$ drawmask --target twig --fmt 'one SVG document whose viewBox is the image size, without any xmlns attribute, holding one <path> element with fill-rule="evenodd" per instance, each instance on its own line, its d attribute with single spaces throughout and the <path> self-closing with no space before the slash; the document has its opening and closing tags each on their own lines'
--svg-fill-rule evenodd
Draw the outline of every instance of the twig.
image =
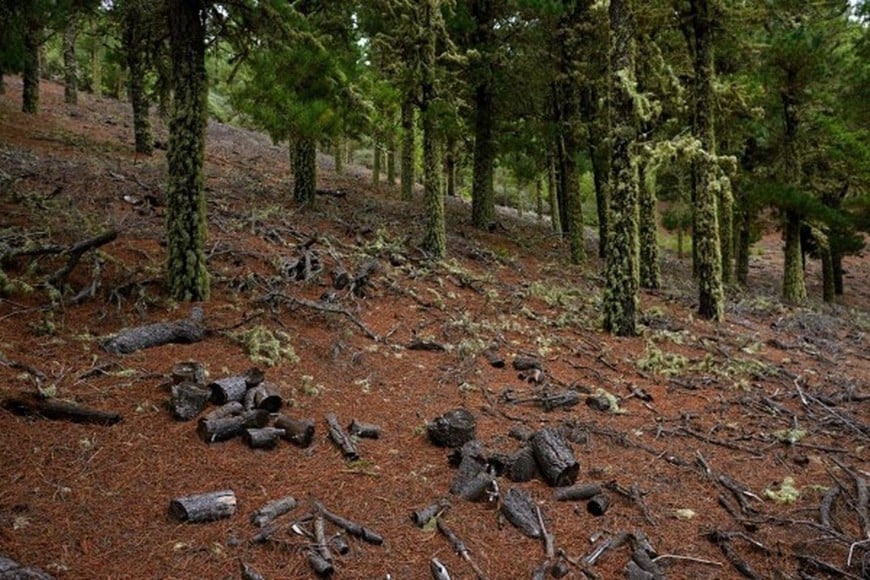
<svg viewBox="0 0 870 580">
<path fill-rule="evenodd" d="M 438 529 L 450 542 L 457 554 L 467 562 L 474 572 L 478 580 L 488 580 L 488 576 L 483 572 L 470 556 L 470 553 L 465 543 L 439 518 L 436 523 Z"/>
<path fill-rule="evenodd" d="M 555 555 L 554 540 L 554 535 L 548 532 L 541 512 L 540 506 L 536 505 L 535 509 L 545 547 L 545 553 L 548 560 L 552 559 Z"/>
<path fill-rule="evenodd" d="M 724 565 L 720 562 L 693 557 L 673 554 L 664 554 L 651 559 L 655 564 L 662 560 L 669 559 L 688 561 L 708 565 L 721 567 Z"/>
<path fill-rule="evenodd" d="M 271 299 L 278 298 L 286 302 L 324 312 L 343 315 L 353 322 L 367 337 L 377 342 L 385 343 L 385 340 L 367 327 L 361 320 L 348 310 L 339 306 L 318 301 L 314 301 L 302 298 L 298 298 L 281 293 L 270 292 L 262 301 L 270 301 Z"/>
<path fill-rule="evenodd" d="M 745 577 L 752 580 L 756 580 L 760 578 L 756 572 L 744 561 L 739 557 L 730 542 L 730 534 L 715 530 L 706 534 L 708 540 L 718 545 L 723 554 L 733 567 Z"/>
<path fill-rule="evenodd" d="M 818 569 L 834 575 L 841 578 L 845 578 L 855 580 L 861 580 L 861 578 L 843 570 L 833 565 L 804 554 L 795 555 L 797 559 Z"/>
</svg>

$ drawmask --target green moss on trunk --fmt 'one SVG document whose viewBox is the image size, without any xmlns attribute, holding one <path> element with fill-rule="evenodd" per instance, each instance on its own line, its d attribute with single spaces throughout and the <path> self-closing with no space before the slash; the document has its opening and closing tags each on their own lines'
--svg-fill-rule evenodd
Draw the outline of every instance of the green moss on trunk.
<svg viewBox="0 0 870 580">
<path fill-rule="evenodd" d="M 70 15 L 64 30 L 63 48 L 64 70 L 64 93 L 65 103 L 75 105 L 78 101 L 78 70 L 75 51 L 75 44 L 77 33 L 77 20 L 74 15 Z"/>
<path fill-rule="evenodd" d="M 807 297 L 803 267 L 802 250 L 800 233 L 801 227 L 801 220 L 799 215 L 792 211 L 786 211 L 784 230 L 785 239 L 784 258 L 783 291 L 783 300 L 790 303 L 798 304 L 804 301 Z"/>
<path fill-rule="evenodd" d="M 640 272 L 640 284 L 643 288 L 652 289 L 659 289 L 661 282 L 661 272 L 660 268 L 656 198 L 654 184 L 648 182 L 644 165 L 642 162 L 638 168 L 638 179 L 640 200 L 639 204 L 640 254 L 639 264 Z"/>
<path fill-rule="evenodd" d="M 424 250 L 437 260 L 446 256 L 446 226 L 444 200 L 441 188 L 441 167 L 435 131 L 434 112 L 431 107 L 435 98 L 435 84 L 434 71 L 436 64 L 436 35 L 432 24 L 440 4 L 440 0 L 424 0 L 420 8 L 423 12 L 421 20 L 426 31 L 424 35 L 421 62 L 423 73 L 421 85 L 421 103 L 420 108 L 423 131 L 424 179 L 425 231 L 422 245 Z"/>
<path fill-rule="evenodd" d="M 203 159 L 205 138 L 207 81 L 204 57 L 205 51 L 204 29 L 202 17 L 203 6 L 200 0 L 169 3 L 170 35 L 173 66 L 172 81 L 174 96 L 168 151 L 167 228 L 168 255 L 167 279 L 170 295 L 177 300 L 206 300 L 209 295 L 209 279 L 204 248 L 207 233 L 203 181 Z"/>
<path fill-rule="evenodd" d="M 415 147 L 416 137 L 415 132 L 413 94 L 408 94 L 402 103 L 401 112 L 402 144 L 401 157 L 401 198 L 406 201 L 410 201 L 413 197 L 413 189 L 415 176 L 414 167 Z"/>
<path fill-rule="evenodd" d="M 135 147 L 136 152 L 141 154 L 150 155 L 153 150 L 153 141 L 149 116 L 150 105 L 145 88 L 145 77 L 146 73 L 145 58 L 148 50 L 143 11 L 141 0 L 132 0 L 124 5 L 123 22 L 123 43 L 125 58 L 129 72 L 128 84 L 127 88 L 133 111 L 133 116 Z"/>
<path fill-rule="evenodd" d="M 294 198 L 297 203 L 304 204 L 313 204 L 316 194 L 316 146 L 314 140 L 309 138 L 299 137 L 293 141 Z"/>
</svg>

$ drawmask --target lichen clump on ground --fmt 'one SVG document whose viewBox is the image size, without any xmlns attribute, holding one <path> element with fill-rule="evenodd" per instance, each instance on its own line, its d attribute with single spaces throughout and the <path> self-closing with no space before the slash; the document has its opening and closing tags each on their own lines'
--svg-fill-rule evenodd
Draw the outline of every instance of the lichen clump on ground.
<svg viewBox="0 0 870 580">
<path fill-rule="evenodd" d="M 231 334 L 232 339 L 244 346 L 249 356 L 254 363 L 270 366 L 274 366 L 284 362 L 295 364 L 299 362 L 299 358 L 296 354 L 291 342 L 290 335 L 282 331 L 273 331 L 261 325 L 259 325 L 248 330 Z"/>
</svg>

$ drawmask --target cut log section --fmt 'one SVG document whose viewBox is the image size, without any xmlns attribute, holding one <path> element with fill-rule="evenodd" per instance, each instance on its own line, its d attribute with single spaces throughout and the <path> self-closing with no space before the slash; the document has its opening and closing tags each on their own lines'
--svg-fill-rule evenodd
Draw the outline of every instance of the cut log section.
<svg viewBox="0 0 870 580">
<path fill-rule="evenodd" d="M 285 432 L 283 436 L 286 440 L 300 447 L 306 448 L 312 443 L 315 431 L 315 421 L 312 419 L 297 419 L 289 417 L 280 414 L 274 422 L 275 427 L 281 429 Z"/>
<path fill-rule="evenodd" d="M 272 522 L 276 518 L 293 510 L 298 504 L 297 500 L 291 496 L 287 496 L 282 498 L 268 502 L 251 515 L 251 523 L 256 526 L 261 528 Z"/>
<path fill-rule="evenodd" d="M 559 430 L 549 428 L 538 431 L 532 439 L 531 444 L 538 464 L 546 480 L 551 486 L 560 487 L 572 485 L 576 480 L 579 473 L 579 464 L 576 460 L 572 451 Z"/>
<path fill-rule="evenodd" d="M 522 489 L 516 488 L 511 488 L 504 496 L 502 500 L 501 511 L 507 519 L 525 535 L 532 538 L 542 538 L 542 529 L 539 521 L 535 504 L 530 495 Z"/>
<path fill-rule="evenodd" d="M 261 428 L 252 428 L 246 429 L 243 433 L 243 438 L 247 445 L 253 449 L 272 449 L 276 447 L 278 440 L 285 434 L 284 430 L 272 427 L 263 427 Z"/>
<path fill-rule="evenodd" d="M 195 383 L 200 385 L 205 384 L 205 370 L 201 363 L 193 361 L 184 361 L 174 364 L 170 375 L 173 384 L 179 384 L 185 382 Z"/>
<path fill-rule="evenodd" d="M 232 489 L 182 497 L 171 500 L 169 508 L 170 514 L 178 520 L 194 523 L 210 521 L 232 516 L 236 509 L 236 498 Z"/>
<path fill-rule="evenodd" d="M 578 484 L 567 487 L 558 488 L 554 492 L 553 497 L 558 501 L 567 501 L 588 500 L 601 493 L 601 487 L 596 484 Z"/>
<path fill-rule="evenodd" d="M 24 398 L 11 398 L 3 400 L 2 407 L 16 415 L 27 416 L 37 415 L 52 420 L 63 420 L 80 423 L 107 425 L 113 425 L 123 420 L 119 413 L 103 411 L 84 406 L 74 403 L 50 398 L 44 399 L 32 394 Z"/>
<path fill-rule="evenodd" d="M 268 412 L 261 410 L 257 410 L 247 412 L 241 415 L 232 416 L 211 420 L 207 420 L 201 419 L 198 424 L 197 431 L 200 437 L 204 442 L 209 443 L 224 441 L 235 437 L 239 435 L 246 429 L 263 427 L 269 422 L 269 416 Z"/>
<path fill-rule="evenodd" d="M 245 375 L 236 375 L 218 379 L 207 385 L 211 392 L 211 400 L 218 405 L 222 405 L 231 401 L 242 401 L 248 388 Z"/>
<path fill-rule="evenodd" d="M 474 439 L 476 432 L 476 419 L 471 412 L 462 408 L 449 411 L 436 418 L 427 425 L 427 434 L 430 441 L 435 445 L 443 447 L 457 448 Z"/>
<path fill-rule="evenodd" d="M 201 387 L 198 383 L 188 382 L 182 382 L 171 387 L 171 397 L 169 402 L 169 406 L 174 418 L 178 420 L 184 421 L 192 419 L 201 414 L 205 407 L 210 395 L 209 391 Z"/>
<path fill-rule="evenodd" d="M 237 401 L 232 401 L 214 409 L 204 416 L 204 420 L 210 421 L 236 415 L 241 415 L 244 411 L 243 405 Z"/>
<path fill-rule="evenodd" d="M 417 527 L 423 527 L 433 518 L 449 509 L 451 505 L 447 499 L 441 498 L 435 502 L 419 510 L 412 512 L 411 519 Z"/>
<path fill-rule="evenodd" d="M 509 457 L 505 469 L 505 475 L 510 481 L 517 482 L 524 482 L 531 481 L 538 473 L 538 468 L 534 453 L 534 451 L 531 446 L 525 446 Z"/>
<path fill-rule="evenodd" d="M 610 505 L 610 499 L 606 494 L 600 493 L 590 498 L 587 504 L 587 511 L 592 515 L 598 517 L 603 516 L 606 512 Z"/>
<path fill-rule="evenodd" d="M 192 343 L 201 341 L 204 337 L 206 330 L 202 323 L 203 317 L 202 308 L 194 307 L 189 318 L 175 321 L 151 324 L 130 329 L 123 330 L 114 336 L 103 341 L 102 347 L 108 352 L 115 354 L 128 354 L 139 350 L 171 343 Z"/>
<path fill-rule="evenodd" d="M 259 367 L 253 367 L 247 370 L 244 376 L 245 378 L 246 386 L 249 388 L 255 387 L 261 384 L 265 379 L 265 374 Z"/>
<path fill-rule="evenodd" d="M 355 461 L 359 459 L 359 453 L 355 443 L 339 423 L 335 413 L 328 413 L 325 417 L 328 428 L 329 437 L 333 442 L 341 451 L 345 459 L 351 461 Z"/>
<path fill-rule="evenodd" d="M 264 382 L 253 387 L 248 388 L 244 397 L 244 405 L 246 409 L 263 409 L 271 413 L 276 413 L 281 409 L 283 402 L 281 395 L 278 389 L 274 384 Z"/>
<path fill-rule="evenodd" d="M 348 428 L 348 430 L 352 436 L 362 438 L 379 439 L 381 428 L 377 425 L 365 423 L 354 418 Z"/>
</svg>

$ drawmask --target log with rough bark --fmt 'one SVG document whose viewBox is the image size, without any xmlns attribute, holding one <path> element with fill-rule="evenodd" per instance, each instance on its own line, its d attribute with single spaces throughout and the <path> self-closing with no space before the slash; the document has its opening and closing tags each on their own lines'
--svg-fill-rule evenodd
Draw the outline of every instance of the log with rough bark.
<svg viewBox="0 0 870 580">
<path fill-rule="evenodd" d="M 13 560 L 0 555 L 0 580 L 54 580 L 54 576 L 47 573 L 38 568 L 29 566 L 24 566 Z"/>
<path fill-rule="evenodd" d="M 314 548 L 312 547 L 307 550 L 307 559 L 314 572 L 320 577 L 329 577 L 333 574 L 334 570 L 333 564 L 329 561 L 325 560 L 321 554 Z"/>
<path fill-rule="evenodd" d="M 156 323 L 130 329 L 123 330 L 114 336 L 103 341 L 102 346 L 107 352 L 115 354 L 128 354 L 139 350 L 171 343 L 192 343 L 201 341 L 204 337 L 206 330 L 202 323 L 203 319 L 203 312 L 201 308 L 194 307 L 189 318 L 168 322 Z"/>
<path fill-rule="evenodd" d="M 588 500 L 602 492 L 601 487 L 596 484 L 576 484 L 571 486 L 559 488 L 554 491 L 553 496 L 557 501 L 565 501 Z"/>
<path fill-rule="evenodd" d="M 297 500 L 291 496 L 287 496 L 282 498 L 268 502 L 251 515 L 251 523 L 256 526 L 261 528 L 272 522 L 276 518 L 293 510 L 298 504 Z"/>
<path fill-rule="evenodd" d="M 241 560 L 239 560 L 240 572 L 242 580 L 265 580 L 264 576 L 263 576 L 254 568 Z"/>
<path fill-rule="evenodd" d="M 579 472 L 579 464 L 576 460 L 572 450 L 565 440 L 561 432 L 555 429 L 548 428 L 538 431 L 530 441 L 539 467 L 546 480 L 551 486 L 560 487 L 572 485 L 575 481 Z"/>
<path fill-rule="evenodd" d="M 527 492 L 519 488 L 512 488 L 503 496 L 501 507 L 501 511 L 507 519 L 510 522 L 527 536 L 533 538 L 541 538 L 543 533 L 538 517 L 535 502 Z"/>
<path fill-rule="evenodd" d="M 240 415 L 245 412 L 243 405 L 237 401 L 231 401 L 214 409 L 204 416 L 202 420 L 211 421 L 236 415 Z"/>
<path fill-rule="evenodd" d="M 278 440 L 285 434 L 284 430 L 272 427 L 263 427 L 261 428 L 250 428 L 245 430 L 242 435 L 243 439 L 250 448 L 255 449 L 272 449 L 277 446 Z"/>
<path fill-rule="evenodd" d="M 209 398 L 210 392 L 202 387 L 197 383 L 187 382 L 182 383 L 171 386 L 171 397 L 169 402 L 169 406 L 174 418 L 181 421 L 189 420 L 198 416 L 204 409 Z"/>
<path fill-rule="evenodd" d="M 51 398 L 45 399 L 34 394 L 19 398 L 11 398 L 3 400 L 2 407 L 17 415 L 29 416 L 35 415 L 54 420 L 64 420 L 79 423 L 110 425 L 116 424 L 122 420 L 122 416 L 118 413 L 99 410 L 66 401 Z"/>
<path fill-rule="evenodd" d="M 575 390 L 568 390 L 552 393 L 544 393 L 538 397 L 538 403 L 543 407 L 545 411 L 551 411 L 560 408 L 568 408 L 578 405 L 581 399 L 580 394 Z"/>
<path fill-rule="evenodd" d="M 318 513 L 322 514 L 325 519 L 346 531 L 350 535 L 356 537 L 368 543 L 379 545 L 383 544 L 384 539 L 381 535 L 366 527 L 333 513 L 328 510 L 319 502 L 315 502 L 315 508 Z"/>
<path fill-rule="evenodd" d="M 171 500 L 169 508 L 170 514 L 178 520 L 195 523 L 200 522 L 210 521 L 231 516 L 236 512 L 236 498 L 232 489 L 187 496 Z"/>
<path fill-rule="evenodd" d="M 228 440 L 242 434 L 245 429 L 263 427 L 269 422 L 269 413 L 263 410 L 255 410 L 246 412 L 240 415 L 229 416 L 211 420 L 202 419 L 198 422 L 197 431 L 201 439 L 206 443 L 210 443 Z"/>
<path fill-rule="evenodd" d="M 244 405 L 246 409 L 264 409 L 271 413 L 277 413 L 283 404 L 283 400 L 277 386 L 267 382 L 263 382 L 255 386 L 248 388 L 244 396 Z"/>
<path fill-rule="evenodd" d="M 450 488 L 450 493 L 457 495 L 469 501 L 480 501 L 488 498 L 487 492 L 493 487 L 494 477 L 488 471 L 488 462 L 482 446 L 478 440 L 468 442 L 451 455 L 451 462 L 459 465 Z"/>
<path fill-rule="evenodd" d="M 435 502 L 419 510 L 412 512 L 411 519 L 417 526 L 423 528 L 432 518 L 437 517 L 451 507 L 450 503 L 446 498 L 441 498 Z"/>
<path fill-rule="evenodd" d="M 207 386 L 211 392 L 211 400 L 219 406 L 231 401 L 242 401 L 248 388 L 246 379 L 246 375 L 236 375 L 225 377 L 215 380 Z"/>
<path fill-rule="evenodd" d="M 171 378 L 172 384 L 179 384 L 185 382 L 195 383 L 200 385 L 205 384 L 205 371 L 202 363 L 191 361 L 185 361 L 174 364 L 170 374 Z"/>
<path fill-rule="evenodd" d="M 285 431 L 284 438 L 288 441 L 300 447 L 306 448 L 312 443 L 315 431 L 315 421 L 312 419 L 297 419 L 289 417 L 280 414 L 274 422 L 274 426 Z"/>
<path fill-rule="evenodd" d="M 328 433 L 330 438 L 333 442 L 341 451 L 345 459 L 351 461 L 355 461 L 359 459 L 359 453 L 355 443 L 339 423 L 335 413 L 329 413 L 324 417 L 328 426 Z"/>
<path fill-rule="evenodd" d="M 587 512 L 596 517 L 602 516 L 605 514 L 610 505 L 610 499 L 606 494 L 600 493 L 590 498 L 587 504 Z"/>
<path fill-rule="evenodd" d="M 518 371 L 527 371 L 533 369 L 542 370 L 541 362 L 535 358 L 523 356 L 516 356 L 514 359 L 512 364 L 514 369 Z"/>
<path fill-rule="evenodd" d="M 244 375 L 247 388 L 252 388 L 257 386 L 264 382 L 265 378 L 265 374 L 260 368 L 256 367 L 252 367 L 246 371 Z"/>
<path fill-rule="evenodd" d="M 379 426 L 372 424 L 366 423 L 353 419 L 348 428 L 349 433 L 353 436 L 362 438 L 379 439 L 381 430 Z"/>
<path fill-rule="evenodd" d="M 436 418 L 427 425 L 427 434 L 430 441 L 436 446 L 457 448 L 474 439 L 476 431 L 476 419 L 471 412 L 463 408 L 459 408 L 447 412 Z"/>
<path fill-rule="evenodd" d="M 525 482 L 530 481 L 538 474 L 538 468 L 534 453 L 534 451 L 531 446 L 525 446 L 520 449 L 510 456 L 505 467 L 505 474 L 508 479 L 514 482 Z"/>
</svg>

